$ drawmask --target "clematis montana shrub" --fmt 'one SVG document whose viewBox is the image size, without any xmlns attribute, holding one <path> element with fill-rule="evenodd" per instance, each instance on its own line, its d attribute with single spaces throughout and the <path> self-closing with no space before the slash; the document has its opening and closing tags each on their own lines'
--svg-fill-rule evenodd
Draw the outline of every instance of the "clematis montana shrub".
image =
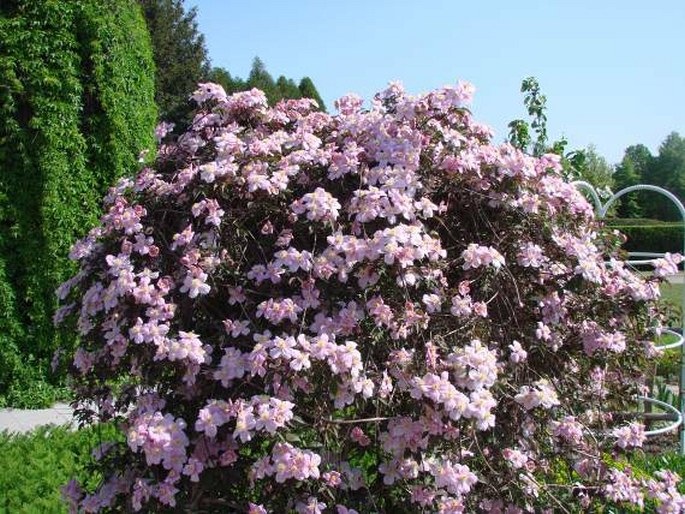
<svg viewBox="0 0 685 514">
<path fill-rule="evenodd" d="M 630 272 L 619 258 L 620 237 L 596 224 L 588 202 L 561 177 L 558 156 L 530 157 L 509 145 L 493 146 L 491 130 L 474 121 L 467 107 L 474 88 L 461 83 L 419 96 L 408 96 L 397 83 L 377 95 L 367 110 L 356 95 L 339 99 L 335 116 L 317 111 L 311 100 L 289 100 L 270 107 L 257 89 L 228 97 L 219 85 L 202 84 L 194 96 L 200 107 L 189 130 L 175 141 L 161 142 L 155 163 L 111 189 L 100 224 L 70 252 L 81 270 L 57 291 L 64 304 L 55 320 L 72 322 L 82 341 L 70 364 L 80 421 L 117 423 L 123 438 L 95 449 L 104 480 L 95 491 L 72 482 L 64 490 L 75 511 L 100 511 L 281 513 L 524 512 L 588 511 L 609 504 L 639 509 L 647 503 L 669 513 L 683 508 L 676 475 L 667 471 L 652 477 L 631 472 L 624 455 L 643 444 L 645 428 L 626 413 L 636 410 L 647 360 L 659 352 L 652 341 L 663 317 L 656 303 L 659 277 L 645 279 Z M 658 264 L 660 271 L 676 267 L 680 256 L 669 256 Z"/>
</svg>

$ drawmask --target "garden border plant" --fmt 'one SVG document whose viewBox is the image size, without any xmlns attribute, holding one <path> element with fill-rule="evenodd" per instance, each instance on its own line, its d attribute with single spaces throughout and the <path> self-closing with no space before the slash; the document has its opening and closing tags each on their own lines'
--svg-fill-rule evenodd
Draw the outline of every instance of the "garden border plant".
<svg viewBox="0 0 685 514">
<path fill-rule="evenodd" d="M 647 279 L 631 273 L 621 261 L 620 237 L 595 222 L 592 207 L 562 176 L 558 155 L 529 156 L 510 145 L 492 146 L 490 129 L 475 122 L 467 108 L 474 88 L 463 82 L 419 96 L 408 96 L 397 83 L 377 95 L 368 111 L 354 94 L 338 100 L 336 116 L 316 111 L 311 100 L 290 100 L 270 108 L 258 89 L 227 97 L 220 86 L 204 83 L 193 96 L 201 105 L 189 130 L 175 140 L 163 141 L 154 164 L 111 188 L 101 222 L 70 253 L 81 269 L 57 291 L 64 304 L 55 319 L 73 324 L 83 341 L 70 362 L 80 421 L 115 421 L 126 435 L 126 444 L 106 444 L 97 451 L 105 481 L 94 491 L 72 482 L 65 492 L 71 503 L 86 512 L 124 509 L 155 511 L 346 513 L 582 511 L 650 505 L 661 512 L 684 508 L 676 474 L 664 470 L 647 477 L 633 474 L 625 455 L 644 442 L 644 426 L 612 418 L 645 390 L 644 363 L 658 353 L 650 339 L 664 316 L 656 302 L 660 276 L 674 269 L 681 258 L 671 254 L 656 262 L 656 274 Z"/>
</svg>

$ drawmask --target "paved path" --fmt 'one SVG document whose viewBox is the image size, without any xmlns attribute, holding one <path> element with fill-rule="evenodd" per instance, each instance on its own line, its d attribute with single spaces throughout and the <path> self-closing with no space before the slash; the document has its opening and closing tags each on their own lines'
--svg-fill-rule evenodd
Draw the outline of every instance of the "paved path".
<svg viewBox="0 0 685 514">
<path fill-rule="evenodd" d="M 50 424 L 61 425 L 70 424 L 72 421 L 72 409 L 68 404 L 58 403 L 52 407 L 47 409 L 30 410 L 16 409 L 0 409 L 0 431 L 17 432 L 21 433 L 30 431 L 39 426 Z"/>
<path fill-rule="evenodd" d="M 674 284 L 681 284 L 685 283 L 684 277 L 685 278 L 683 273 L 680 273 L 676 275 L 672 275 L 667 277 L 667 281 Z"/>
</svg>

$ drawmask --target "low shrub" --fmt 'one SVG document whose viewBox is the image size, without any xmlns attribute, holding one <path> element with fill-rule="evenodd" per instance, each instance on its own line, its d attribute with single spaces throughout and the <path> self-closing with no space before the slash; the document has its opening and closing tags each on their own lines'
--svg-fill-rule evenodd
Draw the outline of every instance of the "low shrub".
<svg viewBox="0 0 685 514">
<path fill-rule="evenodd" d="M 339 99 L 335 116 L 315 111 L 310 100 L 284 101 L 270 109 L 262 92 L 254 90 L 227 97 L 219 85 L 203 84 L 194 96 L 202 104 L 188 132 L 161 145 L 155 163 L 111 189 L 102 222 L 71 250 L 80 271 L 57 291 L 64 303 L 55 320 L 68 320 L 84 341 L 69 362 L 81 419 L 116 422 L 127 442 L 109 446 L 99 464 L 106 481 L 96 489 L 71 484 L 67 498 L 86 512 L 105 510 L 278 513 L 338 513 L 598 511 L 608 505 L 630 508 L 652 500 L 664 509 L 684 506 L 671 474 L 637 477 L 611 463 L 644 441 L 644 426 L 613 421 L 612 411 L 634 408 L 635 395 L 644 392 L 646 363 L 654 355 L 653 328 L 664 320 L 657 302 L 659 279 L 677 266 L 677 255 L 659 261 L 651 278 L 634 275 L 617 259 L 621 240 L 595 222 L 590 204 L 561 176 L 559 156 L 530 157 L 510 145 L 492 146 L 490 129 L 474 121 L 467 107 L 473 87 L 462 83 L 418 96 L 407 95 L 397 83 L 377 95 L 367 111 L 356 95 Z"/>
<path fill-rule="evenodd" d="M 46 426 L 26 434 L 9 434 L 5 431 L 0 434 L 0 514 L 35 514 L 40 513 L 53 514 L 67 511 L 67 505 L 63 502 L 60 490 L 69 480 L 76 479 L 90 487 L 96 487 L 102 477 L 92 465 L 95 461 L 91 453 L 99 443 L 117 438 L 117 432 L 110 426 L 105 425 L 76 431 L 63 427 Z"/>
</svg>

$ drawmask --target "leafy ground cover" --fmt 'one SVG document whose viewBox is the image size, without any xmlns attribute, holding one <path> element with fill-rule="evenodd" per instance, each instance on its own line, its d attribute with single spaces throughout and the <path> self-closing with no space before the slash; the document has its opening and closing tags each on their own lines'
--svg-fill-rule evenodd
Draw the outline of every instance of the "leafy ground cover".
<svg viewBox="0 0 685 514">
<path fill-rule="evenodd" d="M 68 512 L 61 499 L 60 487 L 73 478 L 83 480 L 94 486 L 101 477 L 91 469 L 93 458 L 90 451 L 102 440 L 106 440 L 116 436 L 113 427 L 105 425 L 73 431 L 63 427 L 43 427 L 26 434 L 9 434 L 5 432 L 0 433 L 0 505 L 0 514 L 50 514 Z"/>
</svg>

